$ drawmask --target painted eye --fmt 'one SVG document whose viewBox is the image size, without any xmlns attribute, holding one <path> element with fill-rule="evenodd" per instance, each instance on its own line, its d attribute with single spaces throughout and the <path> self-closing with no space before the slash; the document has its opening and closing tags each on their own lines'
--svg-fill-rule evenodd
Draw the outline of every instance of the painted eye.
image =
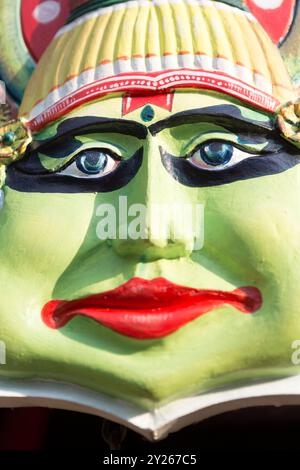
<svg viewBox="0 0 300 470">
<path fill-rule="evenodd" d="M 104 149 L 98 149 L 88 149 L 81 152 L 73 159 L 72 163 L 63 169 L 60 173 L 61 175 L 65 175 L 84 178 L 99 177 L 103 176 L 114 171 L 120 162 L 113 157 L 110 152 Z"/>
<path fill-rule="evenodd" d="M 212 171 L 221 170 L 228 167 L 232 166 L 247 158 L 255 156 L 239 149 L 229 142 L 221 141 L 211 141 L 202 144 L 198 148 L 187 160 L 195 166 L 204 169 Z"/>
</svg>

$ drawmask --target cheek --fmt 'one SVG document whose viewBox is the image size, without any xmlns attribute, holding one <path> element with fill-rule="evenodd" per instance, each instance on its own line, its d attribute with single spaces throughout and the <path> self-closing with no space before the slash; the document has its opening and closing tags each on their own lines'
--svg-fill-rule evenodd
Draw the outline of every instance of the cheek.
<svg viewBox="0 0 300 470">
<path fill-rule="evenodd" d="M 243 224 L 239 221 L 237 228 L 241 237 L 248 249 L 257 271 L 264 279 L 278 288 L 283 289 L 289 286 L 289 289 L 293 289 L 298 284 L 299 274 L 299 261 L 298 256 L 300 240 L 300 220 L 299 215 L 290 207 L 283 206 L 279 203 L 276 205 L 265 203 L 261 203 L 259 207 L 249 209 L 249 219 Z"/>
<path fill-rule="evenodd" d="M 83 242 L 91 220 L 94 208 L 94 195 L 86 194 L 71 195 L 30 193 L 23 193 L 7 189 L 6 191 L 4 207 L 0 214 L 0 257 L 9 266 L 15 266 L 20 269 L 28 271 L 35 277 L 36 272 L 50 278 L 52 272 L 54 277 L 70 263 Z"/>
<path fill-rule="evenodd" d="M 299 220 L 296 220 L 292 211 L 286 211 L 281 207 L 268 204 L 262 204 L 259 206 L 248 209 L 246 217 L 238 216 L 232 221 L 232 229 L 242 244 L 248 255 L 251 262 L 255 264 L 257 271 L 271 276 L 275 276 L 284 270 L 288 272 L 292 254 L 299 248 L 300 227 Z"/>
<path fill-rule="evenodd" d="M 289 185 L 280 186 L 279 181 L 282 177 L 272 180 L 266 177 L 256 179 L 251 183 L 238 183 L 211 190 L 207 194 L 204 219 L 205 229 L 204 253 L 224 268 L 226 272 L 240 280 L 248 281 L 255 280 L 260 283 L 269 282 L 276 284 L 282 280 L 286 282 L 289 275 L 298 276 L 298 267 L 297 254 L 299 250 L 300 236 L 300 211 L 295 196 L 300 190 L 287 189 Z"/>
</svg>

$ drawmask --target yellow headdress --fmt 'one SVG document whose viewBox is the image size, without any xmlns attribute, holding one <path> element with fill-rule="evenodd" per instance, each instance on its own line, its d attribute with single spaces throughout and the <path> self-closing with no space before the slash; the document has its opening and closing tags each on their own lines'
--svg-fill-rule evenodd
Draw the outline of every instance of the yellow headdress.
<svg viewBox="0 0 300 470">
<path fill-rule="evenodd" d="M 229 94 L 267 111 L 274 112 L 280 104 L 293 98 L 293 89 L 288 75 L 277 48 L 253 16 L 248 11 L 229 5 L 236 3 L 205 0 L 135 0 L 123 2 L 105 0 L 88 2 L 86 8 L 81 7 L 81 13 L 59 31 L 40 61 L 26 90 L 20 113 L 27 119 L 32 130 L 37 131 L 48 123 L 57 119 L 75 107 L 109 93 L 120 92 L 143 93 L 155 93 L 184 87 L 193 88 L 208 88 Z"/>
</svg>

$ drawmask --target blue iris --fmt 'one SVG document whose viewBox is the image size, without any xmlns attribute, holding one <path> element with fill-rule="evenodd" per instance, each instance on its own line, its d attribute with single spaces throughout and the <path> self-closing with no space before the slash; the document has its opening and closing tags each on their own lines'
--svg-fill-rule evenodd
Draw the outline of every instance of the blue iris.
<svg viewBox="0 0 300 470">
<path fill-rule="evenodd" d="M 211 143 L 203 144 L 200 148 L 200 154 L 202 159 L 206 164 L 214 166 L 223 165 L 228 163 L 231 159 L 233 155 L 234 149 L 232 145 L 228 143 L 220 142 L 209 142 Z"/>
<path fill-rule="evenodd" d="M 108 161 L 108 155 L 102 151 L 96 150 L 88 150 L 81 153 L 76 159 L 76 164 L 79 170 L 87 174 L 96 174 L 100 173 L 104 171 L 107 165 Z"/>
</svg>

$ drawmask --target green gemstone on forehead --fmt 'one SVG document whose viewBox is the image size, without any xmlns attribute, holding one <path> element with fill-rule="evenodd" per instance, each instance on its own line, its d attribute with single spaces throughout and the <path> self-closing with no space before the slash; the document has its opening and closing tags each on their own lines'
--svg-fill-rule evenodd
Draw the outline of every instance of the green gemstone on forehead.
<svg viewBox="0 0 300 470">
<path fill-rule="evenodd" d="M 144 122 L 148 122 L 152 120 L 153 120 L 155 114 L 154 110 L 151 105 L 146 105 L 141 112 L 141 118 Z"/>
</svg>

